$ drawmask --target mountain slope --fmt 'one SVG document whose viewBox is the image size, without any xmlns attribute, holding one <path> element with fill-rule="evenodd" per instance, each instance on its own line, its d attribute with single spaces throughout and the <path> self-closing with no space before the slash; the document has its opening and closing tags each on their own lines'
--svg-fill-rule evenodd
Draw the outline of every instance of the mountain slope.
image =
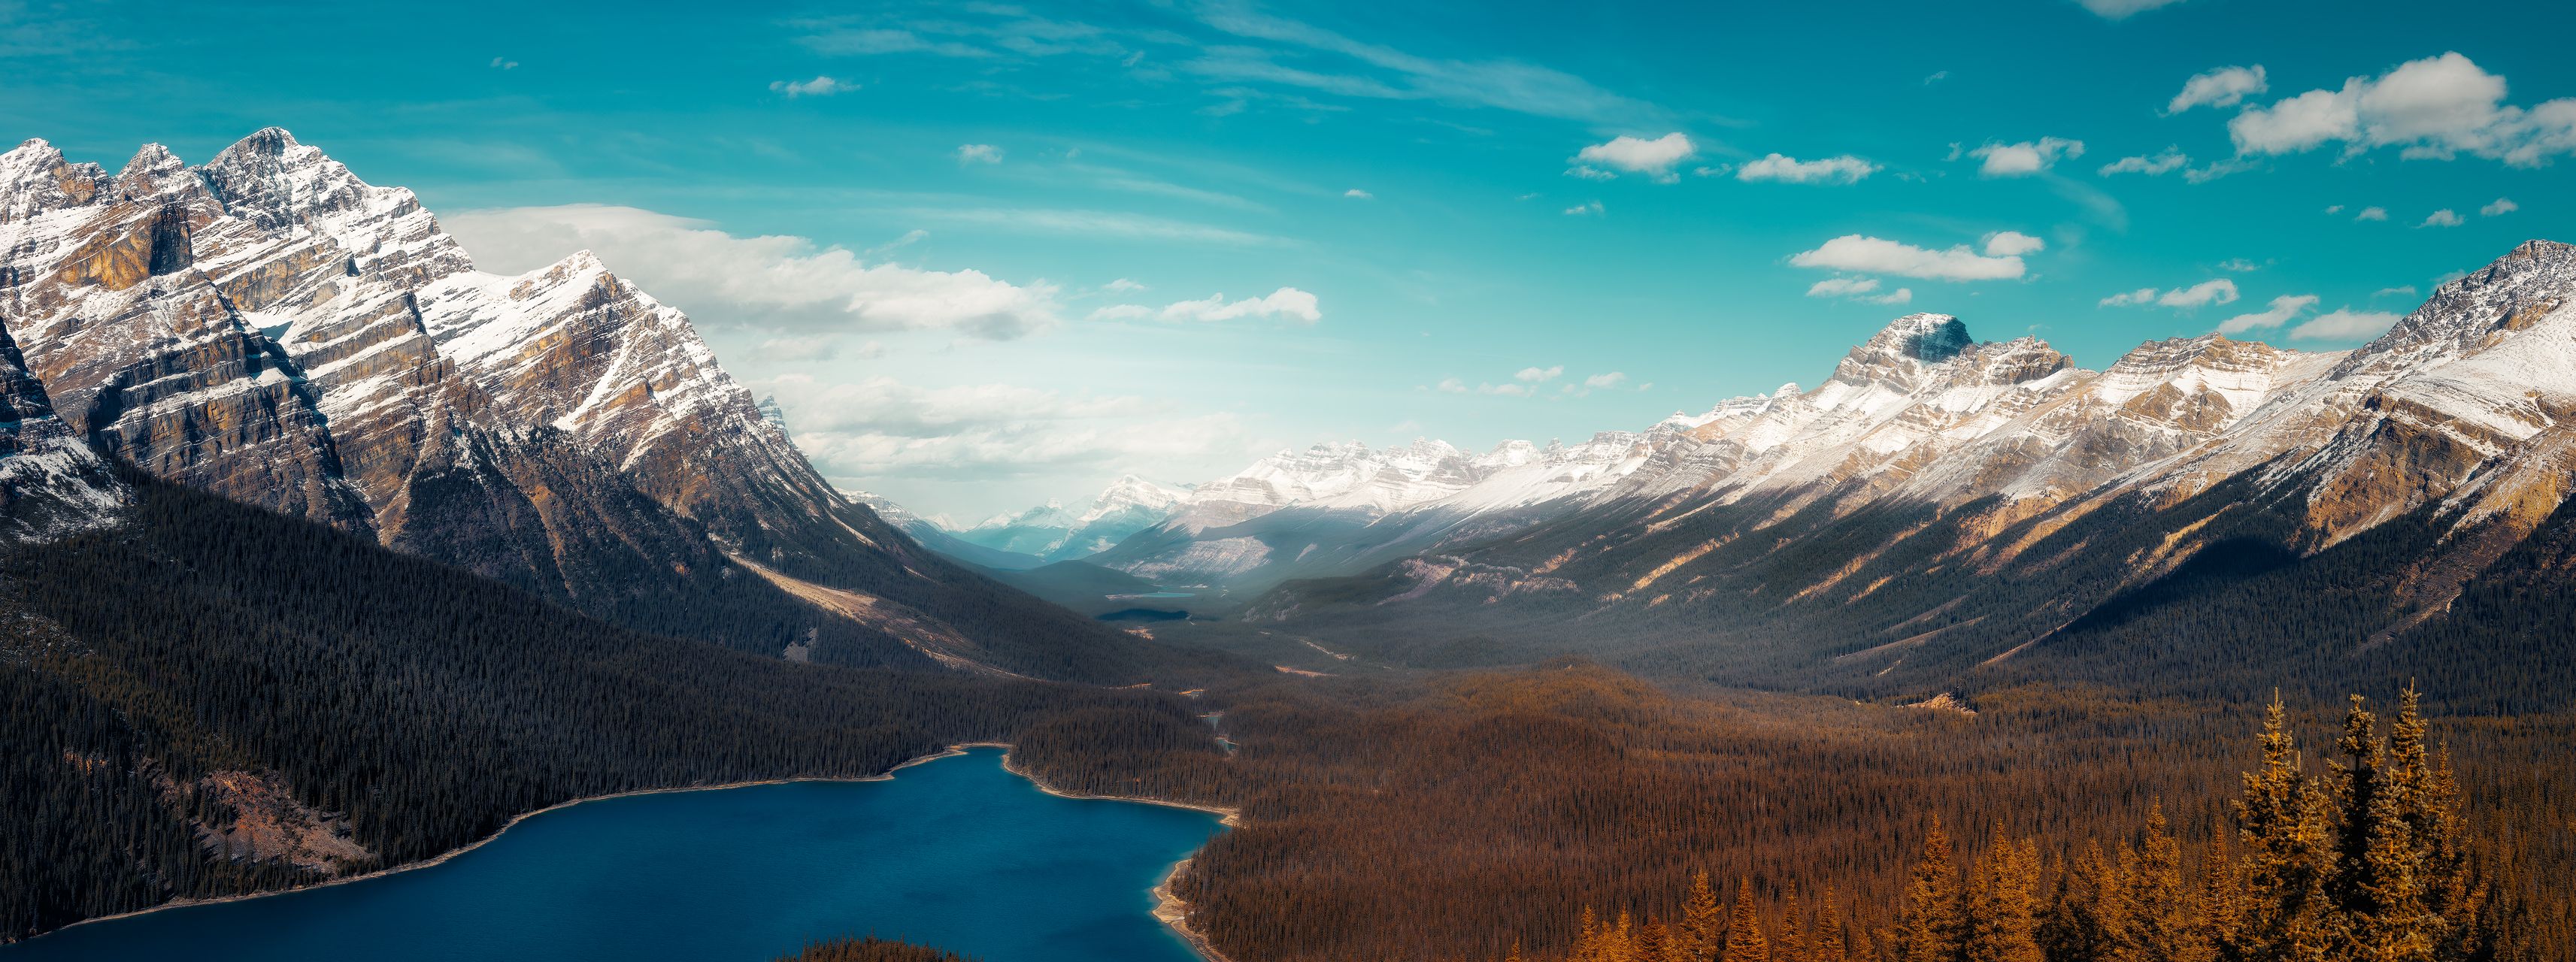
<svg viewBox="0 0 2576 962">
<path fill-rule="evenodd" d="M 102 454 L 231 499 L 322 522 L 509 583 L 628 626 L 685 634 L 774 655 L 795 648 L 824 661 L 927 666 L 930 634 L 971 636 L 1000 669 L 1106 681 L 1133 680 L 1146 661 L 1127 638 L 946 562 L 832 490 L 717 361 L 683 315 L 632 286 L 585 251 L 519 276 L 484 274 L 406 189 L 370 186 L 318 150 L 273 127 L 253 134 L 196 168 L 149 144 L 112 177 L 36 139 L 0 155 L 0 312 L 65 426 Z M 867 598 L 857 609 L 827 609 L 799 599 L 798 583 Z M 759 578 L 736 557 L 788 579 Z"/>
<path fill-rule="evenodd" d="M 1613 483 L 1550 515 L 1392 561 L 1359 576 L 1291 584 L 1254 604 L 1252 617 L 1416 664 L 1514 661 L 1569 650 L 1745 683 L 1819 686 L 1858 694 L 1915 695 L 2035 676 L 2220 691 L 2252 674 L 2330 689 L 2416 677 L 2452 679 L 2456 698 L 2484 708 L 2564 707 L 2568 669 L 2496 602 L 2495 584 L 2559 584 L 2576 439 L 2576 247 L 2536 241 L 2443 288 L 2376 342 L 2350 353 L 2304 354 L 2215 337 L 2148 343 L 2103 372 L 2081 371 L 2036 341 L 1974 344 L 1952 317 L 1916 314 L 1853 351 L 1820 389 L 1726 402 Z"/>
</svg>

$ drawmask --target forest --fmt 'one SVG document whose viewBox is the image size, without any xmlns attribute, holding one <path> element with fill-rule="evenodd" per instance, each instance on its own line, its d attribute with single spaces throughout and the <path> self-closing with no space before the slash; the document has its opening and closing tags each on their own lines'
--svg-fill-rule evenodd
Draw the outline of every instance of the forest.
<svg viewBox="0 0 2576 962">
<path fill-rule="evenodd" d="M 1663 689 L 1577 659 L 1520 669 L 1384 678 L 1281 679 L 1210 694 L 1238 751 L 1227 757 L 1183 719 L 1136 717 L 1142 728 L 1036 725 L 1013 754 L 1018 766 L 1052 783 L 1103 793 L 1172 797 L 1241 807 L 1247 824 L 1211 842 L 1176 884 L 1200 929 L 1235 960 L 1464 959 L 1563 959 L 1585 941 L 1584 908 L 1601 924 L 1679 919 L 1695 878 L 1706 875 L 1729 900 L 1750 899 L 1772 925 L 1790 902 L 1835 906 L 1860 952 L 1901 919 L 1911 854 L 1926 849 L 1935 820 L 1960 839 L 1958 858 L 1974 858 L 1999 834 L 2065 876 L 2094 849 L 2119 853 L 2159 816 L 2198 864 L 2234 823 L 2229 800 L 2246 770 L 2261 770 L 2262 705 L 2143 699 L 2116 691 L 2035 685 L 1978 696 L 1973 713 L 1731 689 Z M 2555 883 L 2576 861 L 2564 797 L 2576 720 L 2554 717 L 2440 719 L 2427 724 L 2455 763 L 2468 839 L 2508 933 L 2494 958 L 2536 961 L 2568 957 L 2576 919 Z M 2331 727 L 2334 705 L 2290 703 L 2284 710 L 2293 729 Z"/>
<path fill-rule="evenodd" d="M 431 857 L 490 835 L 517 815 L 573 799 L 635 790 L 801 777 L 866 777 L 957 742 L 1006 740 L 1039 721 L 1065 715 L 1133 728 L 1132 716 L 1196 724 L 1186 700 L 1167 693 L 970 676 L 801 665 L 694 641 L 619 629 L 456 569 L 390 552 L 370 541 L 140 477 L 131 524 L 9 554 L 0 563 L 0 745 L 0 908 L 0 932 L 13 937 L 164 902 L 291 886 Z M 304 851 L 215 856 L 221 837 L 247 817 L 298 828 Z M 237 790 L 280 785 L 281 800 Z"/>
<path fill-rule="evenodd" d="M 1565 962 L 1976 962 L 2104 962 L 2108 960 L 2355 960 L 2424 962 L 2533 957 L 2528 906 L 2495 900 L 2496 869 L 2481 863 L 2447 750 L 2436 749 L 2411 689 L 2385 738 L 2360 697 L 2354 696 L 2334 758 L 2323 771 L 2308 771 L 2278 702 L 2263 723 L 2260 766 L 2244 774 L 2241 796 L 2229 804 L 2233 832 L 2219 832 L 2199 852 L 2185 850 L 2156 806 L 2130 839 L 2108 852 L 2097 842 L 2057 864 L 2045 864 L 2038 838 L 2014 838 L 1999 825 L 1974 864 L 1954 859 L 1952 842 L 1934 819 L 1895 910 L 1848 914 L 1830 887 L 1811 893 L 1806 907 L 1791 890 L 1762 906 L 1750 884 L 1738 884 L 1731 908 L 1723 908 L 1705 873 L 1695 877 L 1674 918 L 1637 920 L 1624 910 L 1611 920 L 1586 907 Z M 1854 917 L 1892 919 L 1874 931 Z M 1534 958 L 1514 946 L 1509 962 Z"/>
</svg>

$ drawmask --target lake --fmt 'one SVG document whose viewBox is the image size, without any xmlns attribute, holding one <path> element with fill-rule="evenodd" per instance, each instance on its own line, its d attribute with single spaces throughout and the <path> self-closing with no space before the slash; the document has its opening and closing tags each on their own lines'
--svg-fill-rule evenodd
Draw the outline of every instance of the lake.
<svg viewBox="0 0 2576 962">
<path fill-rule="evenodd" d="M 932 944 L 994 962 L 1196 962 L 1196 953 L 1152 916 L 1151 886 L 1220 829 L 1216 816 L 1175 807 L 1051 796 L 1001 767 L 1001 749 L 985 748 L 899 770 L 892 781 L 799 783 L 621 797 L 576 805 L 525 819 L 496 839 L 443 864 L 345 884 L 233 902 L 184 907 L 75 927 L 0 950 L 0 961 L 180 957 L 194 960 L 363 959 L 381 962 L 475 959 L 761 961 L 798 950 L 809 939 L 871 934 Z"/>
</svg>

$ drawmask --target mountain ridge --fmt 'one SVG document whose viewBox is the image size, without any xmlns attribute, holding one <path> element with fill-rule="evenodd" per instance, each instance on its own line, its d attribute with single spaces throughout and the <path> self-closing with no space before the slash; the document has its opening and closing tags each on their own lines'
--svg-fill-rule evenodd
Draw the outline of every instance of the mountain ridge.
<svg viewBox="0 0 2576 962">
<path fill-rule="evenodd" d="M 928 668 L 960 635 L 985 641 L 996 664 L 1027 673 L 1127 679 L 1138 665 L 1127 638 L 948 563 L 830 486 L 721 365 L 687 319 L 581 251 L 517 276 L 485 273 L 406 188 L 374 186 L 281 128 L 264 128 L 191 168 L 159 144 L 144 145 L 113 177 L 34 139 L 0 157 L 0 318 L 65 427 L 100 455 L 235 500 L 347 530 L 514 585 L 630 627 L 687 634 L 776 655 L 794 648 L 819 659 Z M 736 558 L 792 580 L 871 599 L 856 616 L 816 607 L 734 563 Z"/>
</svg>

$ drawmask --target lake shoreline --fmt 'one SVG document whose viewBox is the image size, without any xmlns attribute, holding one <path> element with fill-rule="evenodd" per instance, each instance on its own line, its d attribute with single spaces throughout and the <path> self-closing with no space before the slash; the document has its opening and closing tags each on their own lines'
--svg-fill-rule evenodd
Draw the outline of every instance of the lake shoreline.
<svg viewBox="0 0 2576 962">
<path fill-rule="evenodd" d="M 1153 916 L 1176 933 L 1206 962 L 1234 962 L 1216 948 L 1206 935 L 1189 923 L 1189 904 L 1174 892 L 1173 884 L 1196 857 L 1194 852 L 1174 864 L 1151 891 L 1156 901 Z M 1230 830 L 1243 824 L 1240 809 L 1160 798 L 1101 795 L 1070 792 L 1051 785 L 1036 775 L 1014 765 L 1012 757 L 1013 746 L 956 746 L 960 754 L 965 747 L 1004 747 L 1002 767 L 1048 794 L 1071 799 L 1096 800 L 1149 804 L 1193 810 L 1220 816 L 1220 825 Z"/>
<path fill-rule="evenodd" d="M 275 889 L 206 898 L 176 898 L 153 906 L 81 920 L 22 939 L 0 939 L 0 945 L 27 943 L 83 926 L 178 909 L 246 901 L 354 883 L 434 867 L 490 844 L 527 819 L 584 804 L 623 798 L 804 783 L 856 783 L 890 781 L 903 769 L 941 759 L 964 756 L 973 748 L 1003 748 L 1002 769 L 1045 793 L 1065 798 L 1114 801 L 1191 809 L 1221 816 L 1221 824 L 1230 828 L 1240 825 L 1239 813 L 1232 809 L 1159 799 L 1078 794 L 1057 789 L 1011 763 L 1013 744 L 1004 742 L 967 742 L 905 760 L 880 773 L 866 776 L 776 778 L 715 784 L 641 789 L 572 799 L 516 815 L 492 833 L 463 846 L 420 861 L 404 863 L 359 874 Z M 1208 962 L 1232 962 L 1186 923 L 1187 904 L 1169 894 L 1167 885 L 1191 860 L 1185 856 L 1152 891 L 1158 904 L 1153 914 Z M 1167 907 L 1178 913 L 1167 918 Z"/>
</svg>

